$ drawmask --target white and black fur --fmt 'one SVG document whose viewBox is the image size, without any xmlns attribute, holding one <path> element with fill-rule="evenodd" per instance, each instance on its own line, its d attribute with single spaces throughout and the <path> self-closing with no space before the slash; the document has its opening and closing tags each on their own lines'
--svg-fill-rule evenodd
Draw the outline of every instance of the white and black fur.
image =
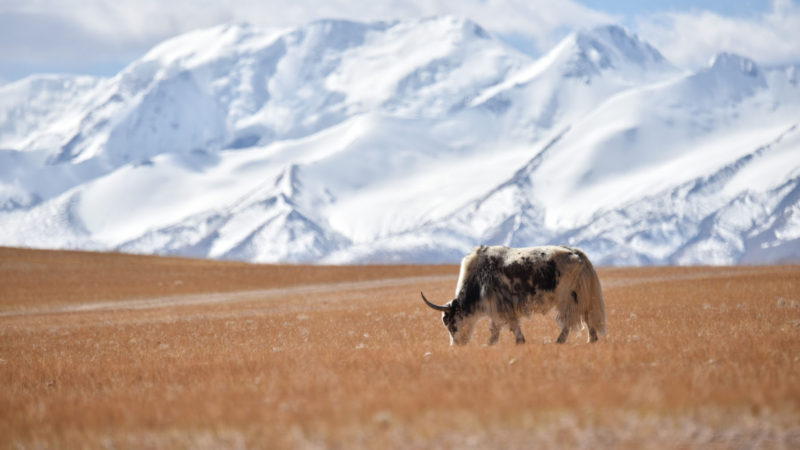
<svg viewBox="0 0 800 450">
<path fill-rule="evenodd" d="M 523 316 L 528 317 L 534 312 L 544 314 L 556 307 L 556 321 L 562 329 L 557 339 L 558 343 L 565 343 L 571 329 L 580 328 L 582 321 L 589 329 L 589 342 L 596 342 L 599 334 L 605 334 L 605 307 L 599 280 L 591 262 L 580 249 L 561 246 L 549 246 L 522 248 L 512 248 L 501 246 L 482 246 L 476 248 L 462 259 L 459 278 L 454 299 L 442 306 L 431 303 L 422 295 L 423 301 L 432 308 L 443 312 L 442 319 L 451 335 L 451 344 L 464 345 L 470 341 L 476 324 L 482 317 L 490 317 L 490 345 L 496 343 L 502 326 L 507 326 L 514 334 L 518 344 L 526 342 L 518 321 Z"/>
</svg>

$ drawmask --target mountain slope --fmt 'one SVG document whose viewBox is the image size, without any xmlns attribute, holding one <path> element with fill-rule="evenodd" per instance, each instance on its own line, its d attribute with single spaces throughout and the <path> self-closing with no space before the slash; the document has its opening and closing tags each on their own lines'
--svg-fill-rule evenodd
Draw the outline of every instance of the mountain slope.
<svg viewBox="0 0 800 450">
<path fill-rule="evenodd" d="M 613 97 L 541 147 L 535 157 L 510 178 L 444 221 L 430 226 L 433 233 L 455 229 L 468 236 L 465 240 L 520 246 L 533 242 L 567 242 L 582 246 L 606 264 L 729 264 L 746 261 L 796 260 L 800 252 L 795 236 L 797 199 L 793 189 L 800 175 L 798 103 L 786 102 L 769 87 L 754 62 L 730 55 L 720 55 L 704 71 L 626 91 Z"/>
</svg>

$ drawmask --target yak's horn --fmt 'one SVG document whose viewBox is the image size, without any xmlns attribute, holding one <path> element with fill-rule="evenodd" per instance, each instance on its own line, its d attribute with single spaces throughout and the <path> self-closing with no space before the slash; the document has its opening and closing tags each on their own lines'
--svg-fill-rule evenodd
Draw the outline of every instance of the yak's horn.
<svg viewBox="0 0 800 450">
<path fill-rule="evenodd" d="M 424 295 L 421 291 L 420 293 L 422 297 L 422 298 L 427 305 L 433 309 L 434 309 L 438 311 L 442 311 L 447 312 L 451 310 L 451 306 L 442 306 L 431 303 Z"/>
</svg>

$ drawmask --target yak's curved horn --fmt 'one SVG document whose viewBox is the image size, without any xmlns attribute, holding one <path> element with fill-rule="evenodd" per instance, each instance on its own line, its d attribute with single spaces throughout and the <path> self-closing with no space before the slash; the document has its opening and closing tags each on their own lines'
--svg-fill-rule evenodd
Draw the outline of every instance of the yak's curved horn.
<svg viewBox="0 0 800 450">
<path fill-rule="evenodd" d="M 442 311 L 447 312 L 451 310 L 451 306 L 442 306 L 431 303 L 424 295 L 421 291 L 420 293 L 422 297 L 422 298 L 427 305 L 433 309 L 437 310 L 438 311 Z"/>
</svg>

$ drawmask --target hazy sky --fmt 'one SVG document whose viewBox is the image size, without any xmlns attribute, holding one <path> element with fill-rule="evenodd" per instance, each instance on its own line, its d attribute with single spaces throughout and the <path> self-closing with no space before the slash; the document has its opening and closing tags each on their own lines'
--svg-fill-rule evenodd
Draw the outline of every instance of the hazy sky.
<svg viewBox="0 0 800 450">
<path fill-rule="evenodd" d="M 280 1 L 268 0 L 142 0 L 128 2 L 116 0 L 0 0 L 0 82 L 12 81 L 38 72 L 64 72 L 111 76 L 162 40 L 187 31 L 233 21 L 263 26 L 286 27 L 300 25 L 319 18 L 344 18 L 356 20 L 383 20 L 449 14 L 470 18 L 522 50 L 535 55 L 547 50 L 572 30 L 608 23 L 622 24 L 655 46 L 676 65 L 687 67 L 702 66 L 719 51 L 735 52 L 752 58 L 763 64 L 800 62 L 800 6 L 797 0 L 727 1 L 693 0 L 665 1 L 618 0 L 614 1 L 588 0 L 409 0 L 399 3 L 394 0 L 305 0 Z"/>
</svg>

